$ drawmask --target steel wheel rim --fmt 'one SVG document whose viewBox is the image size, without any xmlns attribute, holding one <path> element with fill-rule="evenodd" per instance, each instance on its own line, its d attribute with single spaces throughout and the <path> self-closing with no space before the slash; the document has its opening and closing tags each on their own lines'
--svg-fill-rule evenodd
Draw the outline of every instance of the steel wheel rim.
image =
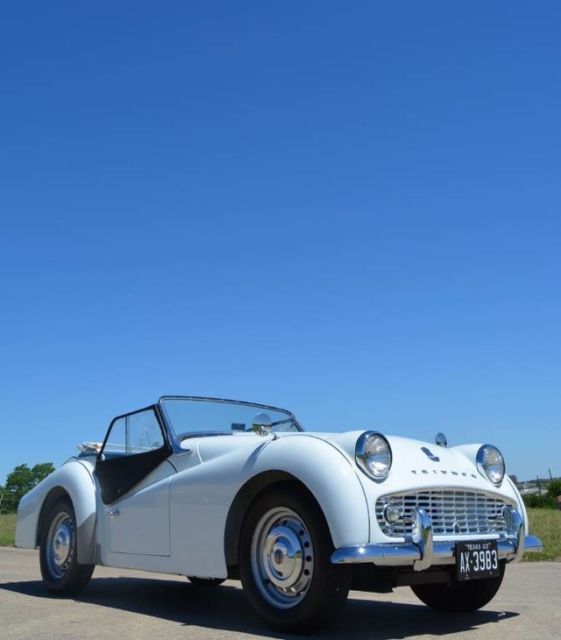
<svg viewBox="0 0 561 640">
<path fill-rule="evenodd" d="M 75 541 L 75 528 L 72 516 L 66 512 L 60 512 L 53 520 L 49 529 L 47 540 L 46 558 L 48 567 L 50 572 L 55 578 L 60 579 L 65 575 L 72 563 L 74 555 Z"/>
<path fill-rule="evenodd" d="M 251 550 L 251 564 L 257 587 L 267 602 L 277 608 L 289 609 L 297 605 L 305 598 L 313 578 L 314 550 L 310 534 L 301 517 L 289 508 L 277 507 L 266 512 L 258 522 L 253 535 Z"/>
</svg>

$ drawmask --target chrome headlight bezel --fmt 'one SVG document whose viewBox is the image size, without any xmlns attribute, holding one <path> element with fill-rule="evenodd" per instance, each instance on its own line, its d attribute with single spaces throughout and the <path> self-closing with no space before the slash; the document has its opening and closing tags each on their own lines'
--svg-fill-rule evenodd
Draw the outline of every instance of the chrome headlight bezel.
<svg viewBox="0 0 561 640">
<path fill-rule="evenodd" d="M 499 449 L 493 445 L 487 444 L 483 444 L 479 449 L 476 456 L 476 463 L 479 473 L 496 486 L 500 486 L 506 474 L 506 466 L 504 457 Z M 500 469 L 498 473 L 488 470 L 492 463 L 494 465 L 499 465 Z M 492 456 L 498 457 L 499 462 L 490 463 L 489 458 Z"/>
<path fill-rule="evenodd" d="M 377 482 L 383 482 L 388 476 L 391 469 L 393 458 L 391 447 L 386 437 L 380 433 L 375 431 L 366 431 L 358 437 L 355 447 L 355 459 L 358 466 L 369 478 Z M 384 462 L 379 458 L 375 461 L 375 456 L 367 452 L 375 442 L 382 445 L 385 452 L 386 461 Z M 374 462 L 377 462 L 378 466 L 374 467 Z"/>
</svg>

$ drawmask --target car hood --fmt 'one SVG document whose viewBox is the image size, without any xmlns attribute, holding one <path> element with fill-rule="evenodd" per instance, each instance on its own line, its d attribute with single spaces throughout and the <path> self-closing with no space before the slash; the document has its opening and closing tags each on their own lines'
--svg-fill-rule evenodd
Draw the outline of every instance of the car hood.
<svg viewBox="0 0 561 640">
<path fill-rule="evenodd" d="M 422 473 L 424 469 L 431 473 L 435 470 L 470 474 L 477 473 L 473 462 L 464 451 L 465 447 L 459 448 L 454 447 L 448 448 L 425 441 L 383 434 L 388 441 L 392 449 L 393 465 L 398 464 L 402 472 L 406 467 L 412 472 Z M 307 435 L 321 438 L 342 450 L 346 455 L 354 460 L 356 442 L 365 431 L 352 431 L 343 433 L 314 433 L 308 432 Z M 471 445 L 477 449 L 479 445 Z"/>
<path fill-rule="evenodd" d="M 378 495 L 427 488 L 448 488 L 469 489 L 491 493 L 507 495 L 518 502 L 517 493 L 509 479 L 505 478 L 498 488 L 478 471 L 475 460 L 480 444 L 465 445 L 454 447 L 442 447 L 430 442 L 384 434 L 392 449 L 392 467 L 388 478 L 382 482 L 376 482 L 360 470 L 355 460 L 355 448 L 357 440 L 364 430 L 338 433 L 322 432 L 279 433 L 277 437 L 302 439 L 302 446 L 305 447 L 305 440 L 310 438 L 319 439 L 338 450 L 355 470 L 367 494 L 372 493 Z M 201 461 L 207 461 L 225 455 L 232 454 L 234 450 L 246 449 L 248 453 L 264 446 L 274 446 L 274 439 L 250 434 L 233 435 L 198 439 L 196 446 Z M 192 447 L 194 442 L 189 439 L 184 446 Z"/>
<path fill-rule="evenodd" d="M 413 488 L 436 487 L 465 488 L 494 493 L 507 494 L 514 499 L 518 498 L 507 476 L 498 488 L 478 471 L 475 461 L 480 444 L 470 444 L 453 447 L 443 447 L 431 442 L 383 434 L 390 444 L 392 451 L 392 466 L 388 478 L 380 483 L 368 480 L 366 474 L 360 472 L 361 480 L 366 479 L 366 485 L 375 483 L 378 492 L 389 493 L 396 491 L 402 491 L 408 487 Z M 319 437 L 337 448 L 355 465 L 355 447 L 357 439 L 365 431 L 351 431 L 343 433 L 315 433 L 307 432 L 308 436 Z"/>
</svg>

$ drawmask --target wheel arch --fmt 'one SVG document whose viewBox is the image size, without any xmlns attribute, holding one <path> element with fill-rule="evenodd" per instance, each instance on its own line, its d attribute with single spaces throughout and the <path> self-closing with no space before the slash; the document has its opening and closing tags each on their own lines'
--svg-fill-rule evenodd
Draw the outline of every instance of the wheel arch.
<svg viewBox="0 0 561 640">
<path fill-rule="evenodd" d="M 290 484 L 305 491 L 315 500 L 312 494 L 303 482 L 288 472 L 277 470 L 270 470 L 258 474 L 249 479 L 238 491 L 230 507 L 227 517 L 225 531 L 224 547 L 227 566 L 233 566 L 238 564 L 238 555 L 241 530 L 246 513 L 253 502 L 266 490 L 283 485 Z"/>
<path fill-rule="evenodd" d="M 96 518 L 96 489 L 93 479 L 89 470 L 79 462 L 73 460 L 58 469 L 46 479 L 50 486 L 45 487 L 44 496 L 39 507 L 34 541 L 36 546 L 40 545 L 42 532 L 48 514 L 53 505 L 61 498 L 68 497 L 72 504 L 76 520 L 77 538 L 77 559 L 80 564 L 94 564 L 96 556 L 96 540 L 95 536 Z"/>
<path fill-rule="evenodd" d="M 360 482 L 347 461 L 334 447 L 318 439 L 310 438 L 308 447 L 319 464 L 313 465 L 296 441 L 287 438 L 277 444 L 281 446 L 275 453 L 274 444 L 269 450 L 268 455 L 263 457 L 261 471 L 250 478 L 239 488 L 230 506 L 226 520 L 224 539 L 224 547 L 226 566 L 237 566 L 239 540 L 243 521 L 248 509 L 255 499 L 265 491 L 273 487 L 288 482 L 306 492 L 316 503 L 325 520 L 334 547 L 367 543 L 369 539 L 370 525 L 367 502 Z M 262 469 L 274 460 L 285 462 L 277 467 Z"/>
<path fill-rule="evenodd" d="M 35 545 L 38 547 L 41 543 L 43 530 L 48 512 L 57 501 L 64 497 L 68 497 L 71 501 L 71 498 L 68 492 L 64 487 L 57 485 L 51 489 L 44 499 L 40 509 L 37 524 Z"/>
</svg>

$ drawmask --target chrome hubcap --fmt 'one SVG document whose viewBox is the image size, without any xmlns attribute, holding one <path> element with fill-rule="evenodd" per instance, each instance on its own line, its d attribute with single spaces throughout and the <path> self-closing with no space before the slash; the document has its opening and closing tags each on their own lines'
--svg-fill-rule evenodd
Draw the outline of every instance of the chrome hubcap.
<svg viewBox="0 0 561 640">
<path fill-rule="evenodd" d="M 67 512 L 61 512 L 54 518 L 49 530 L 47 545 L 47 561 L 50 571 L 55 577 L 60 578 L 65 574 L 72 562 L 74 551 L 74 523 L 72 518 Z"/>
<path fill-rule="evenodd" d="M 314 553 L 311 538 L 307 528 L 301 518 L 290 509 L 279 507 L 267 512 L 260 520 L 255 530 L 252 543 L 252 567 L 258 588 L 267 601 L 276 607 L 289 608 L 298 604 L 305 596 L 312 580 Z"/>
</svg>

